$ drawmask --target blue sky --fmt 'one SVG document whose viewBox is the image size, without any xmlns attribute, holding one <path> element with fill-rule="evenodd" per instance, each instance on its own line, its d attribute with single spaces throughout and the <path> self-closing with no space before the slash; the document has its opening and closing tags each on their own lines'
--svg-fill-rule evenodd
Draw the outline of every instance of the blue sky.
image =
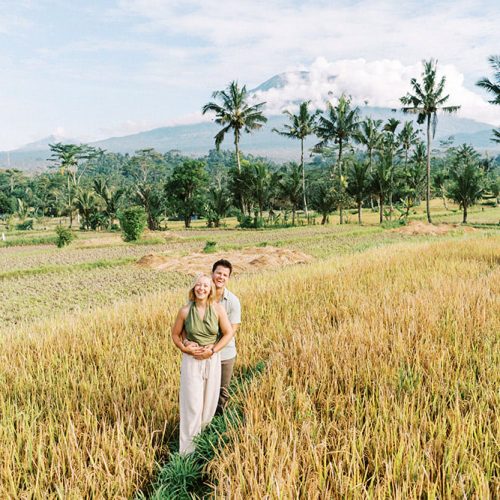
<svg viewBox="0 0 500 500">
<path fill-rule="evenodd" d="M 379 105 L 396 103 L 411 76 L 418 76 L 420 60 L 435 56 L 447 77 L 453 103 L 463 104 L 462 115 L 500 125 L 500 109 L 486 104 L 486 96 L 473 84 L 478 78 L 492 73 L 487 61 L 488 55 L 500 53 L 500 10 L 496 1 L 382 1 L 186 0 L 46 1 L 0 0 L 0 63 L 3 71 L 0 81 L 0 150 L 11 149 L 51 134 L 87 140 L 123 135 L 164 125 L 199 121 L 201 106 L 210 99 L 212 91 L 225 87 L 230 80 L 237 79 L 251 88 L 278 73 L 307 68 L 314 76 L 313 87 L 305 90 L 296 82 L 286 89 L 287 96 L 320 99 L 328 74 L 339 74 L 339 88 Z M 279 111 L 284 96 L 268 95 L 269 110 Z"/>
</svg>

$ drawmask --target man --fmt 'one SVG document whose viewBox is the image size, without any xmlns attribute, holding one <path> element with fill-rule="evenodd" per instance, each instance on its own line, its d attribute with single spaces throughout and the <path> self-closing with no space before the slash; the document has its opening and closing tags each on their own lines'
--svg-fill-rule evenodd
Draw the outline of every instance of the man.
<svg viewBox="0 0 500 500">
<path fill-rule="evenodd" d="M 212 277 L 216 290 L 216 301 L 221 303 L 225 309 L 235 334 L 241 322 L 241 307 L 239 299 L 231 292 L 226 287 L 232 273 L 232 265 L 228 260 L 222 259 L 214 263 L 212 267 Z M 233 371 L 236 355 L 235 336 L 231 340 L 221 351 L 221 386 L 219 399 L 216 414 L 222 414 L 229 398 L 229 392 L 228 390 Z"/>
</svg>

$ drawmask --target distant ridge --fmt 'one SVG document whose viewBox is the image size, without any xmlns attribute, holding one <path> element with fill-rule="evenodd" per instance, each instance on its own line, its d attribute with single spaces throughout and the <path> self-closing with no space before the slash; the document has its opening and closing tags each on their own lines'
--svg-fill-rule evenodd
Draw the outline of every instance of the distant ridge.
<svg viewBox="0 0 500 500">
<path fill-rule="evenodd" d="M 112 152 L 133 154 L 138 149 L 153 148 L 161 152 L 177 150 L 186 155 L 199 156 L 207 154 L 214 146 L 214 137 L 219 128 L 212 121 L 187 125 L 167 126 L 125 136 L 107 138 L 90 144 Z M 242 152 L 267 157 L 279 162 L 298 159 L 298 143 L 272 132 L 272 128 L 280 128 L 288 121 L 282 114 L 268 116 L 268 122 L 261 130 L 249 135 L 243 134 L 241 141 Z M 454 136 L 455 144 L 468 143 L 480 150 L 496 153 L 500 152 L 500 145 L 490 141 L 493 127 L 489 124 L 451 115 L 439 115 L 437 131 L 433 146 L 439 148 L 439 141 Z M 52 135 L 9 152 L 0 152 L 0 168 L 16 168 L 35 171 L 43 170 L 48 166 L 49 149 L 48 144 L 58 142 L 78 144 L 82 141 Z M 307 85 L 311 76 L 306 70 L 277 74 L 248 92 L 252 93 L 267 92 L 271 90 L 281 91 L 291 80 Z M 412 119 L 412 115 L 404 115 L 399 111 L 394 112 L 387 108 L 366 106 L 360 106 L 361 115 L 385 121 L 391 117 L 404 121 Z M 223 149 L 233 149 L 232 139 L 230 135 L 222 145 Z M 308 139 L 306 147 L 310 149 L 318 140 L 313 137 Z M 333 82 L 336 77 L 332 75 L 327 78 Z"/>
</svg>

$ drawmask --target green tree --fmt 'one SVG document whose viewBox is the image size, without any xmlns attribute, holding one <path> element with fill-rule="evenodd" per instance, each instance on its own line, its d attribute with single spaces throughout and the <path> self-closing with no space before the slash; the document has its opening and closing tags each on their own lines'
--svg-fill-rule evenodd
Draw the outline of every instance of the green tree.
<svg viewBox="0 0 500 500">
<path fill-rule="evenodd" d="M 356 158 L 352 158 L 347 165 L 349 165 L 347 173 L 347 192 L 356 202 L 358 214 L 358 223 L 362 224 L 362 206 L 363 202 L 369 194 L 370 190 L 370 176 L 369 172 L 370 166 L 369 162 L 362 161 Z"/>
<path fill-rule="evenodd" d="M 98 224 L 98 218 L 99 206 L 95 194 L 91 191 L 79 190 L 74 201 L 76 207 L 81 217 L 81 227 L 86 230 L 96 229 Z"/>
<path fill-rule="evenodd" d="M 162 188 L 167 180 L 168 176 L 168 167 L 162 154 L 151 148 L 147 148 L 135 152 L 135 153 L 124 166 L 124 175 L 132 181 L 131 189 L 134 195 L 134 202 L 144 207 L 147 215 L 147 222 L 149 230 L 159 230 L 161 219 L 165 214 L 166 208 L 166 199 Z"/>
<path fill-rule="evenodd" d="M 322 215 L 321 225 L 325 225 L 328 220 L 328 216 L 339 206 L 339 194 L 336 188 L 334 180 L 330 177 L 325 178 L 327 179 L 319 179 L 311 185 L 311 204 L 313 208 Z"/>
<path fill-rule="evenodd" d="M 419 131 L 414 129 L 413 122 L 409 121 L 405 121 L 401 130 L 398 135 L 397 139 L 400 149 L 400 151 L 403 155 L 404 159 L 404 167 L 406 171 L 408 163 L 410 153 L 411 149 L 415 146 L 420 142 L 418 137 Z"/>
<path fill-rule="evenodd" d="M 390 180 L 389 185 L 388 199 L 390 219 L 392 220 L 392 215 L 394 210 L 393 203 L 393 197 L 395 185 L 395 178 L 396 170 L 395 161 L 397 157 L 398 149 L 400 145 L 396 133 L 397 128 L 401 122 L 394 118 L 389 118 L 383 128 L 384 134 L 382 144 L 383 153 L 384 157 L 384 161 L 389 163 Z"/>
<path fill-rule="evenodd" d="M 93 184 L 94 190 L 99 197 L 103 200 L 105 207 L 103 212 L 108 222 L 108 228 L 112 227 L 117 216 L 119 202 L 124 193 L 124 190 L 120 188 L 116 189 L 110 188 L 107 181 L 103 179 L 95 179 Z"/>
<path fill-rule="evenodd" d="M 52 154 L 49 159 L 59 171 L 59 173 L 67 177 L 66 196 L 66 206 L 70 220 L 70 227 L 72 226 L 73 220 L 74 201 L 80 186 L 82 178 L 89 165 L 89 161 L 102 153 L 102 150 L 83 144 L 78 145 L 74 144 L 68 144 L 58 143 L 49 145 Z"/>
<path fill-rule="evenodd" d="M 308 213 L 306 193 L 305 178 L 304 151 L 304 141 L 306 137 L 315 133 L 317 118 L 321 111 L 310 112 L 308 108 L 310 101 L 305 101 L 300 104 L 298 115 L 293 114 L 288 110 L 283 112 L 288 116 L 291 123 L 289 124 L 284 124 L 284 130 L 279 130 L 273 127 L 273 131 L 283 136 L 294 139 L 300 140 L 301 148 L 300 164 L 302 172 L 302 188 L 304 209 L 307 217 Z"/>
<path fill-rule="evenodd" d="M 449 100 L 449 95 L 444 95 L 446 78 L 443 76 L 438 82 L 437 73 L 437 61 L 432 59 L 423 62 L 422 82 L 418 82 L 416 78 L 411 79 L 412 92 L 409 92 L 404 96 L 399 99 L 403 105 L 402 110 L 405 113 L 417 114 L 417 124 L 426 124 L 427 150 L 426 196 L 426 209 L 428 222 L 432 223 L 430 209 L 431 185 L 431 143 L 436 131 L 438 111 L 449 113 L 453 113 L 459 110 L 461 106 L 443 106 Z"/>
<path fill-rule="evenodd" d="M 373 154 L 381 147 L 383 139 L 383 134 L 380 128 L 382 124 L 382 120 L 374 120 L 370 118 L 367 118 L 360 122 L 359 130 L 355 137 L 355 140 L 366 148 L 366 152 L 368 156 L 369 173 L 371 176 L 373 161 Z M 370 205 L 373 210 L 373 198 L 370 196 Z"/>
<path fill-rule="evenodd" d="M 262 127 L 263 124 L 267 122 L 267 118 L 261 113 L 265 102 L 252 105 L 248 103 L 249 96 L 245 85 L 240 88 L 237 81 L 232 81 L 225 90 L 213 91 L 212 98 L 221 100 L 221 104 L 212 101 L 204 105 L 202 109 L 202 113 L 212 112 L 216 113 L 215 122 L 223 127 L 215 136 L 215 145 L 218 150 L 225 137 L 225 134 L 232 130 L 234 137 L 234 141 L 237 165 L 238 171 L 241 171 L 240 151 L 239 144 L 242 132 L 249 133 Z"/>
<path fill-rule="evenodd" d="M 316 134 L 321 140 L 314 149 L 320 151 L 332 141 L 338 146 L 338 151 L 337 162 L 339 186 L 338 187 L 341 200 L 342 198 L 344 180 L 342 168 L 342 156 L 345 148 L 349 141 L 358 136 L 359 124 L 359 111 L 358 107 L 352 108 L 350 99 L 342 94 L 336 106 L 328 103 L 326 113 L 319 118 Z M 340 223 L 343 224 L 343 207 L 341 202 L 339 209 L 340 209 Z"/>
<path fill-rule="evenodd" d="M 492 81 L 486 77 L 482 78 L 475 84 L 492 94 L 494 98 L 489 101 L 491 104 L 500 105 L 500 55 L 493 55 L 488 58 L 488 60 L 491 66 L 494 71 L 494 81 Z M 500 143 L 500 129 L 493 129 L 493 136 L 492 140 L 495 142 Z"/>
<path fill-rule="evenodd" d="M 296 213 L 302 199 L 303 199 L 302 190 L 304 185 L 302 175 L 303 170 L 301 166 L 294 162 L 292 162 L 283 168 L 279 183 L 281 193 L 284 199 L 289 202 L 292 210 L 292 225 L 295 225 Z"/>
<path fill-rule="evenodd" d="M 147 224 L 147 216 L 143 207 L 141 206 L 131 206 L 120 212 L 118 216 L 122 230 L 124 241 L 136 241 L 140 239 Z"/>
<path fill-rule="evenodd" d="M 265 206 L 270 196 L 271 184 L 271 174 L 268 165 L 261 161 L 251 163 L 252 180 L 251 187 L 251 196 L 258 208 L 259 215 L 262 219 Z"/>
<path fill-rule="evenodd" d="M 378 156 L 378 160 L 372 173 L 370 185 L 370 190 L 379 198 L 379 221 L 381 225 L 383 222 L 383 214 L 384 204 L 392 188 L 393 170 L 394 167 L 391 155 L 387 153 L 387 150 L 382 150 Z"/>
<path fill-rule="evenodd" d="M 206 211 L 209 228 L 210 226 L 220 227 L 220 222 L 227 214 L 231 205 L 231 195 L 225 187 L 221 186 L 211 186 L 208 191 L 205 211 Z"/>
<path fill-rule="evenodd" d="M 450 196 L 463 210 L 463 223 L 467 223 L 468 208 L 473 205 L 481 198 L 483 191 L 483 172 L 479 164 L 479 154 L 471 147 L 465 144 L 457 149 L 449 172 L 450 180 L 448 191 Z"/>
<path fill-rule="evenodd" d="M 183 219 L 186 228 L 190 227 L 193 216 L 202 212 L 204 208 L 204 197 L 208 183 L 208 176 L 205 170 L 205 163 L 198 160 L 187 159 L 181 164 L 174 167 L 172 174 L 165 187 L 166 194 L 175 213 Z"/>
</svg>

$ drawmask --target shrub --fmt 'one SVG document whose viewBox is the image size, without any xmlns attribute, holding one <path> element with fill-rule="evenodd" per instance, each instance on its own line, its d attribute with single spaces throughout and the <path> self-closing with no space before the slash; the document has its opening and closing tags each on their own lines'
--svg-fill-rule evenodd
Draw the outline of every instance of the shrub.
<svg viewBox="0 0 500 500">
<path fill-rule="evenodd" d="M 33 227 L 34 223 L 33 219 L 28 219 L 23 222 L 16 225 L 16 229 L 19 230 L 33 230 Z"/>
<path fill-rule="evenodd" d="M 119 215 L 120 222 L 124 241 L 135 241 L 140 239 L 147 223 L 146 214 L 143 208 L 138 206 L 134 206 L 124 210 Z"/>
<path fill-rule="evenodd" d="M 56 244 L 58 248 L 61 248 L 65 246 L 70 244 L 75 238 L 75 234 L 70 229 L 60 225 L 56 227 L 56 236 L 57 234 Z"/>
<path fill-rule="evenodd" d="M 213 241 L 207 241 L 203 250 L 203 252 L 208 254 L 213 253 L 217 250 L 216 249 L 217 242 Z"/>
</svg>

